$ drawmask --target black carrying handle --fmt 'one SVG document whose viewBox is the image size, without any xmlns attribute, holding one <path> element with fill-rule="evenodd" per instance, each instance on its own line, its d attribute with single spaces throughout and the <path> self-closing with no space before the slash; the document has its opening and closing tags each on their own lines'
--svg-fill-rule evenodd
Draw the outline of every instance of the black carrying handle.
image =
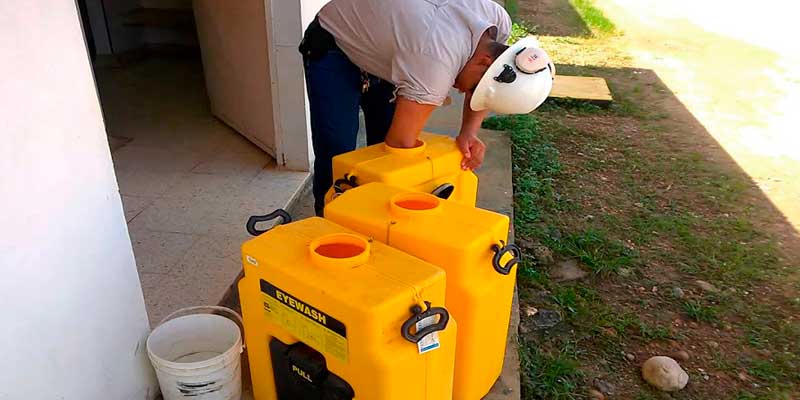
<svg viewBox="0 0 800 400">
<path fill-rule="evenodd" d="M 425 301 L 426 309 L 424 312 L 421 306 L 415 305 L 410 309 L 414 315 L 410 318 L 402 325 L 401 332 L 402 337 L 415 344 L 419 342 L 425 337 L 433 332 L 442 331 L 446 328 L 450 318 L 448 311 L 444 308 L 440 307 L 431 307 L 431 302 Z M 413 333 L 411 331 L 415 324 L 421 320 L 438 314 L 440 317 L 438 322 Z"/>
<path fill-rule="evenodd" d="M 501 245 L 496 244 L 492 246 L 492 249 L 495 253 L 492 260 L 493 268 L 499 273 L 503 275 L 507 275 L 511 273 L 512 268 L 520 262 L 521 256 L 521 250 L 514 244 L 510 244 L 506 245 L 504 241 L 500 240 Z M 510 252 L 513 256 L 512 259 L 505 263 L 505 265 L 501 265 L 502 256 Z"/>
<path fill-rule="evenodd" d="M 259 216 L 253 216 L 249 217 L 246 226 L 247 232 L 253 236 L 257 236 L 264 233 L 269 230 L 261 230 L 256 228 L 256 224 L 276 219 L 281 216 L 282 220 L 281 224 L 284 224 L 292 222 L 292 218 L 290 214 L 286 211 L 282 209 L 278 209 L 268 214 Z"/>
<path fill-rule="evenodd" d="M 333 185 L 334 193 L 338 195 L 344 193 L 345 189 L 344 190 L 343 185 L 349 186 L 350 188 L 354 188 L 358 186 L 356 178 L 357 177 L 347 174 L 344 177 L 336 180 Z"/>
</svg>

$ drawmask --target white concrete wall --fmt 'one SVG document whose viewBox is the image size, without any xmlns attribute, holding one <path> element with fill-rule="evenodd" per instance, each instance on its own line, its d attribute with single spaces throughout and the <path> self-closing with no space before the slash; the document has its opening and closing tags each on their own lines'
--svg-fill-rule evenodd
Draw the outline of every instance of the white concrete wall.
<svg viewBox="0 0 800 400">
<path fill-rule="evenodd" d="M 157 386 L 146 357 L 145 340 L 149 326 L 109 151 L 100 107 L 74 1 L 43 0 L 26 2 L 0 1 L 0 104 L 0 228 L 0 309 L 4 310 L 0 331 L 0 400 L 138 400 L 155 398 Z"/>
<path fill-rule="evenodd" d="M 331 0 L 301 0 L 301 18 L 303 33 L 307 27 L 314 19 L 322 7 Z M 307 95 L 304 95 L 304 103 L 306 119 L 306 127 L 309 159 L 312 164 L 314 159 L 313 148 L 311 145 L 310 112 L 309 101 L 308 103 Z M 303 94 L 307 93 L 304 85 Z"/>
<path fill-rule="evenodd" d="M 307 102 L 302 61 L 298 47 L 305 29 L 319 10 L 328 0 L 266 0 L 268 5 L 267 18 L 269 25 L 270 64 L 274 66 L 270 71 L 273 84 L 274 114 L 280 117 L 276 119 L 276 132 L 278 159 L 286 168 L 298 170 L 309 170 L 313 159 L 311 145 L 308 100 Z"/>
</svg>

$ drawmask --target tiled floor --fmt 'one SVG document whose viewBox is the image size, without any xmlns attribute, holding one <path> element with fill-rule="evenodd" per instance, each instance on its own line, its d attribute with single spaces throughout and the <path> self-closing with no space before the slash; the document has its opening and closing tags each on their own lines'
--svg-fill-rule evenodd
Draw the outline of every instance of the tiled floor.
<svg viewBox="0 0 800 400">
<path fill-rule="evenodd" d="M 123 67 L 102 67 L 95 71 L 112 149 L 112 155 L 150 319 L 154 324 L 174 309 L 191 305 L 216 304 L 241 271 L 239 245 L 249 237 L 244 227 L 247 216 L 287 206 L 305 182 L 309 174 L 279 170 L 271 157 L 211 115 L 208 105 L 199 58 L 153 58 Z"/>
</svg>

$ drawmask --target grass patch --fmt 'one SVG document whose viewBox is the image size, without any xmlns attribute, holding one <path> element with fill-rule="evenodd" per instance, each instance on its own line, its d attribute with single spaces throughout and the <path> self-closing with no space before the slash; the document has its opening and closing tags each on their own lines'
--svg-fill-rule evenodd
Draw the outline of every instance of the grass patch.
<svg viewBox="0 0 800 400">
<path fill-rule="evenodd" d="M 693 300 L 683 302 L 683 308 L 685 313 L 691 318 L 697 321 L 708 322 L 713 322 L 717 320 L 717 316 L 718 312 L 715 307 L 703 305 L 700 302 Z"/>
<path fill-rule="evenodd" d="M 531 25 L 524 21 L 516 21 L 512 23 L 512 27 L 509 38 L 507 42 L 508 45 L 514 44 L 520 39 L 526 37 L 535 33 L 537 29 L 536 27 Z"/>
<path fill-rule="evenodd" d="M 731 373 L 747 370 L 754 384 L 735 382 L 736 388 L 718 388 L 725 398 L 747 398 L 787 398 L 799 385 L 800 324 L 782 314 L 783 305 L 772 299 L 752 298 L 752 294 L 787 275 L 777 245 L 771 236 L 754 225 L 758 215 L 748 203 L 749 183 L 716 168 L 699 153 L 674 150 L 669 143 L 653 135 L 626 136 L 624 130 L 595 132 L 585 121 L 614 118 L 624 113 L 628 123 L 643 125 L 664 117 L 657 110 L 628 107 L 604 109 L 568 102 L 547 104 L 535 115 L 492 117 L 483 124 L 485 128 L 508 131 L 512 139 L 515 217 L 514 224 L 517 236 L 548 247 L 559 258 L 574 258 L 596 273 L 580 282 L 554 283 L 531 254 L 524 254 L 518 274 L 522 304 L 560 310 L 565 322 L 547 333 L 531 331 L 521 337 L 523 399 L 561 399 L 584 398 L 586 376 L 581 372 L 582 364 L 596 366 L 599 358 L 611 381 L 630 366 L 619 354 L 655 341 L 694 339 L 691 332 L 672 331 L 671 324 L 660 319 L 659 311 L 682 312 L 693 320 L 743 330 L 742 346 L 770 352 L 768 357 L 754 352 L 740 354 L 728 348 L 711 353 L 710 367 Z M 666 294 L 620 296 L 606 288 L 650 287 L 646 268 L 663 268 L 666 273 L 676 274 L 675 283 L 685 288 L 695 279 L 707 280 L 722 290 L 721 294 L 695 299 L 677 300 Z M 640 398 L 651 398 L 651 391 L 641 388 Z M 607 177 L 608 183 L 597 182 Z"/>
<path fill-rule="evenodd" d="M 583 374 L 579 368 L 580 364 L 577 358 L 576 344 L 572 343 L 566 343 L 559 349 L 551 352 L 545 350 L 535 343 L 523 343 L 520 349 L 521 366 L 525 372 L 522 378 L 523 399 L 551 399 L 560 400 L 577 398 L 574 394 L 580 386 L 583 379 Z"/>
<path fill-rule="evenodd" d="M 649 349 L 650 342 L 685 341 L 702 340 L 695 329 L 674 329 L 670 320 L 675 313 L 741 335 L 741 342 L 721 341 L 719 349 L 697 348 L 697 360 L 705 360 L 703 367 L 732 376 L 745 371 L 752 380 L 702 383 L 705 397 L 755 399 L 792 399 L 800 385 L 800 321 L 800 297 L 782 298 L 780 292 L 792 261 L 780 256 L 780 245 L 761 225 L 765 218 L 749 178 L 706 157 L 706 152 L 685 136 L 671 114 L 647 98 L 668 88 L 650 85 L 645 79 L 649 71 L 632 69 L 632 58 L 620 51 L 616 28 L 590 0 L 569 0 L 595 37 L 541 37 L 542 42 L 562 63 L 560 73 L 606 77 L 617 100 L 606 109 L 579 101 L 548 101 L 533 115 L 488 118 L 483 127 L 508 131 L 512 139 L 514 195 L 514 228 L 519 241 L 550 248 L 556 259 L 573 258 L 595 273 L 578 281 L 557 283 L 548 280 L 548 262 L 525 253 L 518 273 L 521 303 L 526 306 L 560 311 L 564 322 L 546 331 L 532 327 L 533 320 L 522 314 L 521 346 L 523 399 L 584 399 L 590 378 L 599 372 L 618 385 L 627 398 L 654 399 L 659 395 L 641 382 L 625 379 L 637 366 L 619 355 Z M 530 32 L 516 0 L 505 2 L 514 22 L 514 40 Z M 721 292 L 698 297 L 691 282 L 700 279 L 713 283 Z M 672 286 L 688 290 L 685 298 L 677 299 L 668 292 Z M 639 290 L 657 285 L 660 291 Z"/>
<path fill-rule="evenodd" d="M 535 33 L 537 29 L 537 27 L 518 17 L 519 11 L 519 6 L 517 0 L 507 0 L 505 3 L 505 7 L 512 20 L 512 25 L 510 35 L 507 44 L 510 45 L 517 42 L 520 39 Z"/>
<path fill-rule="evenodd" d="M 570 315 L 574 315 L 577 314 L 579 305 L 579 296 L 573 287 L 558 287 L 551 297 L 554 302 Z"/>
<path fill-rule="evenodd" d="M 542 134 L 537 120 L 532 115 L 512 115 L 514 116 L 491 117 L 484 121 L 483 128 L 508 131 L 511 135 L 512 141 L 514 186 L 515 218 L 515 228 L 521 230 L 519 234 L 530 234 L 534 224 L 540 220 L 544 210 L 555 205 L 553 185 L 554 176 L 560 172 L 561 165 L 558 159 L 558 150 L 554 147 L 549 139 Z"/>
<path fill-rule="evenodd" d="M 747 220 L 741 217 L 730 216 L 714 217 L 702 217 L 680 207 L 669 210 L 641 210 L 633 215 L 630 222 L 631 232 L 636 243 L 645 245 L 667 240 L 678 250 L 663 255 L 679 266 L 684 272 L 694 275 L 699 274 L 716 281 L 721 281 L 734 286 L 748 286 L 755 282 L 785 274 L 775 268 L 779 264 L 777 255 L 778 251 L 774 241 L 764 236 Z"/>
<path fill-rule="evenodd" d="M 631 266 L 636 258 L 636 252 L 625 246 L 622 242 L 609 238 L 606 232 L 591 228 L 580 232 L 568 235 L 562 238 L 556 238 L 548 237 L 545 241 L 551 248 L 562 254 L 576 258 L 597 274 L 617 273 L 622 268 Z"/>
<path fill-rule="evenodd" d="M 595 32 L 601 34 L 612 34 L 616 32 L 616 27 L 612 21 L 606 17 L 604 13 L 598 8 L 594 4 L 592 0 L 570 0 L 570 2 L 586 24 L 588 26 Z"/>
<path fill-rule="evenodd" d="M 604 109 L 596 104 L 594 104 L 590 101 L 568 98 L 552 98 L 544 102 L 537 110 L 551 112 L 567 112 L 587 114 L 596 114 L 602 112 Z"/>
<path fill-rule="evenodd" d="M 771 382 L 778 381 L 782 374 L 780 370 L 776 367 L 772 361 L 766 360 L 753 360 L 747 369 L 749 374 L 764 381 Z"/>
<path fill-rule="evenodd" d="M 601 278 L 632 267 L 640 268 L 653 262 L 671 265 L 684 274 L 743 290 L 776 275 L 779 263 L 776 245 L 750 223 L 749 215 L 728 214 L 727 210 L 741 199 L 743 186 L 735 180 L 707 168 L 701 156 L 676 154 L 673 158 L 652 160 L 645 157 L 647 153 L 665 154 L 659 143 L 634 146 L 614 137 L 581 137 L 589 134 L 576 130 L 560 120 L 558 116 L 618 112 L 613 110 L 582 109 L 576 104 L 557 104 L 546 112 L 549 119 L 539 120 L 530 115 L 493 117 L 484 122 L 484 128 L 508 131 L 512 139 L 515 214 L 516 234 L 543 243 L 561 258 L 575 258 Z M 669 326 L 648 320 L 636 313 L 651 306 L 644 299 L 630 300 L 621 310 L 619 304 L 609 304 L 589 286 L 590 282 L 578 282 L 573 285 L 554 284 L 527 253 L 519 270 L 520 287 L 550 291 L 544 301 L 561 310 L 571 333 L 523 348 L 524 399 L 552 398 L 559 399 L 580 398 L 583 386 L 580 353 L 565 350 L 579 341 L 592 355 L 613 359 L 635 343 L 681 339 Z M 598 215 L 591 220 L 576 221 L 573 216 L 585 213 L 586 208 L 572 182 L 585 181 L 586 165 L 566 176 L 555 141 L 572 152 L 582 152 L 584 160 L 604 159 L 607 149 L 616 149 L 621 156 L 595 165 L 597 170 L 615 168 L 622 183 L 618 189 L 632 200 L 624 214 Z M 732 309 L 734 301 L 726 296 L 725 302 L 718 304 L 702 300 L 691 300 L 665 305 L 682 311 L 691 319 L 707 323 L 722 323 L 725 315 L 738 315 L 744 319 L 746 344 L 758 348 L 777 348 L 789 346 L 797 328 L 769 318 L 770 311 L 751 308 L 752 312 L 739 312 Z M 752 376 L 775 390 L 781 389 L 781 379 L 792 381 L 797 361 L 790 356 L 770 367 L 762 363 L 738 362 L 718 354 L 714 361 L 719 369 L 744 365 L 753 370 Z M 690 191 L 699 197 L 689 204 L 680 199 L 664 202 L 649 183 L 664 176 L 680 177 L 681 191 Z M 698 203 L 714 212 L 704 214 L 693 209 Z M 523 302 L 543 300 L 533 297 Z M 580 140 L 589 140 L 589 144 L 579 144 Z M 630 245 L 618 239 L 630 239 Z M 753 390 L 761 395 L 766 390 Z"/>
<path fill-rule="evenodd" d="M 646 392 L 641 392 L 637 394 L 636 399 L 637 400 L 657 400 L 657 396 L 656 398 L 653 394 Z"/>
<path fill-rule="evenodd" d="M 664 340 L 673 339 L 675 335 L 674 335 L 670 329 L 662 326 L 653 326 L 646 323 L 639 321 L 639 330 L 641 335 L 644 339 L 649 341 L 656 340 Z"/>
<path fill-rule="evenodd" d="M 512 20 L 516 18 L 518 16 L 519 12 L 519 8 L 518 1 L 516 0 L 506 0 L 505 3 L 505 8 Z"/>
</svg>

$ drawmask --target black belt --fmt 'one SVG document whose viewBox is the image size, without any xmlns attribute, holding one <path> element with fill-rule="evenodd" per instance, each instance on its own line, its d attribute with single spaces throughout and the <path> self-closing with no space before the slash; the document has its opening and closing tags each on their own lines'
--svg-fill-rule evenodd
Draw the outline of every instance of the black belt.
<svg viewBox="0 0 800 400">
<path fill-rule="evenodd" d="M 305 60 L 315 60 L 320 58 L 330 50 L 334 49 L 338 49 L 338 47 L 333 36 L 320 25 L 318 17 L 317 16 L 309 25 L 299 46 L 299 50 Z"/>
</svg>

